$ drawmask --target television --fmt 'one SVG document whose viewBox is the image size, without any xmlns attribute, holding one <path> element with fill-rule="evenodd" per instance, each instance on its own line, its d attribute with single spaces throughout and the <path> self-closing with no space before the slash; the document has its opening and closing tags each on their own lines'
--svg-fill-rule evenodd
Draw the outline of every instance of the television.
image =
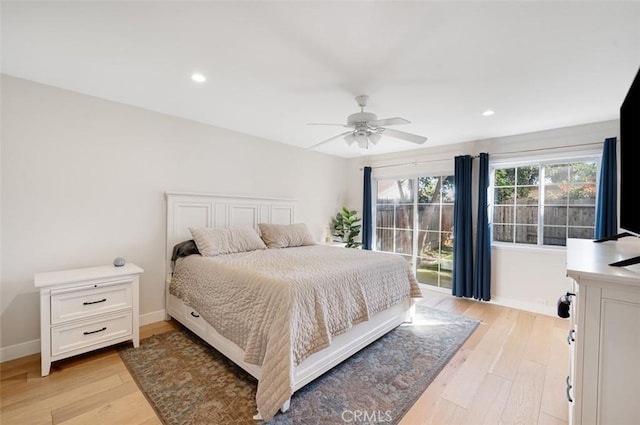
<svg viewBox="0 0 640 425">
<path fill-rule="evenodd" d="M 640 114 L 640 70 L 639 70 L 620 108 L 620 229 L 636 236 L 640 236 Z"/>
<path fill-rule="evenodd" d="M 627 236 L 633 236 L 640 237 L 640 168 L 639 164 L 640 156 L 640 69 L 634 79 L 626 95 L 620 108 L 620 218 L 620 228 L 623 232 L 607 239 L 616 239 Z M 622 267 L 640 263 L 640 256 L 638 256 L 609 264 L 613 266 Z"/>
</svg>

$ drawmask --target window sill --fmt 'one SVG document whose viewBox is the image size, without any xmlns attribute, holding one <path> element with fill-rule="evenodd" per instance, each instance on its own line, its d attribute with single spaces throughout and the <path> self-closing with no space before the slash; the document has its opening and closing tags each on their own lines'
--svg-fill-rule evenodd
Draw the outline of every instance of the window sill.
<svg viewBox="0 0 640 425">
<path fill-rule="evenodd" d="M 563 253 L 567 250 L 565 246 L 541 246 L 535 245 L 515 244 L 494 242 L 491 246 L 493 248 L 491 249 L 517 251 L 536 252 L 557 253 Z"/>
</svg>

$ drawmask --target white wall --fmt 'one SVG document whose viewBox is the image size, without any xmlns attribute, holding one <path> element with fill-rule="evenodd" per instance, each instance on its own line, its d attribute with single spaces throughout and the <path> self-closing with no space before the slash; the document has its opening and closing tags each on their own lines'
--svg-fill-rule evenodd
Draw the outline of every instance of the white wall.
<svg viewBox="0 0 640 425">
<path fill-rule="evenodd" d="M 603 139 L 619 135 L 619 121 L 609 121 L 519 135 L 470 142 L 447 146 L 436 146 L 409 152 L 376 156 L 349 160 L 348 173 L 350 184 L 348 194 L 348 206 L 362 210 L 362 167 L 366 165 L 374 167 L 371 175 L 375 178 L 391 178 L 427 175 L 454 175 L 454 156 L 465 154 L 475 155 L 487 151 L 490 155 L 490 163 L 512 161 L 517 158 L 522 159 L 565 157 L 581 153 L 601 153 Z M 492 302 L 513 307 L 551 315 L 555 315 L 557 298 L 569 289 L 569 282 L 565 270 L 566 253 L 564 248 L 517 247 L 502 245 L 492 247 Z M 474 164 L 474 173 L 477 173 L 477 160 Z M 477 192 L 473 196 L 474 204 L 477 200 Z M 407 163 L 411 164 L 398 166 L 387 166 Z"/>
<path fill-rule="evenodd" d="M 296 220 L 307 223 L 319 241 L 331 218 L 346 199 L 346 160 L 341 159 L 214 127 L 3 75 L 1 110 L 1 266 L 0 294 L 1 312 L 0 359 L 5 360 L 39 350 L 39 299 L 33 284 L 33 274 L 37 272 L 110 264 L 115 256 L 121 256 L 146 270 L 141 279 L 140 310 L 144 320 L 159 320 L 164 306 L 164 268 L 166 216 L 164 193 L 169 190 L 233 195 L 293 198 L 301 201 Z"/>
</svg>

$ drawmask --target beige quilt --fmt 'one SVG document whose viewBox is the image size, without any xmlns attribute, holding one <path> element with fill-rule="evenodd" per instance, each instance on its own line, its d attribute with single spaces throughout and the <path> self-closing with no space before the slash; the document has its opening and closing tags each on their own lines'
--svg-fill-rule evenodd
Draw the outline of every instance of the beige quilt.
<svg viewBox="0 0 640 425">
<path fill-rule="evenodd" d="M 374 314 L 410 297 L 421 298 L 420 290 L 405 258 L 387 253 L 314 245 L 291 248 L 262 250 L 209 257 L 194 255 L 176 261 L 169 292 L 182 299 L 200 313 L 204 319 L 221 334 L 244 350 L 244 362 L 261 365 L 262 369 L 256 396 L 257 408 L 264 420 L 270 420 L 293 393 L 293 368 L 310 355 L 328 346 L 332 337 L 348 330 L 354 325 L 367 320 Z"/>
</svg>

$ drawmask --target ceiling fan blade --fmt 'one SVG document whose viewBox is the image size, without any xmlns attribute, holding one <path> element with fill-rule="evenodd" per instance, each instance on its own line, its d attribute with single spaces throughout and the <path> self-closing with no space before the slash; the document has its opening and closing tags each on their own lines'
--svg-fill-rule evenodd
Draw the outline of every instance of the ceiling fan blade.
<svg viewBox="0 0 640 425">
<path fill-rule="evenodd" d="M 391 118 L 388 118 L 371 121 L 369 124 L 376 127 L 382 127 L 386 126 L 391 125 L 410 124 L 410 121 L 407 120 L 399 117 L 395 117 Z"/>
<path fill-rule="evenodd" d="M 382 134 L 388 136 L 408 141 L 414 143 L 421 144 L 427 141 L 426 137 L 413 134 L 405 132 L 387 128 L 382 130 Z"/>
<path fill-rule="evenodd" d="M 342 133 L 325 140 L 316 144 L 312 146 L 307 148 L 307 150 L 313 149 L 324 144 L 329 142 L 333 140 L 347 135 L 352 134 L 352 131 L 349 131 Z"/>
</svg>

